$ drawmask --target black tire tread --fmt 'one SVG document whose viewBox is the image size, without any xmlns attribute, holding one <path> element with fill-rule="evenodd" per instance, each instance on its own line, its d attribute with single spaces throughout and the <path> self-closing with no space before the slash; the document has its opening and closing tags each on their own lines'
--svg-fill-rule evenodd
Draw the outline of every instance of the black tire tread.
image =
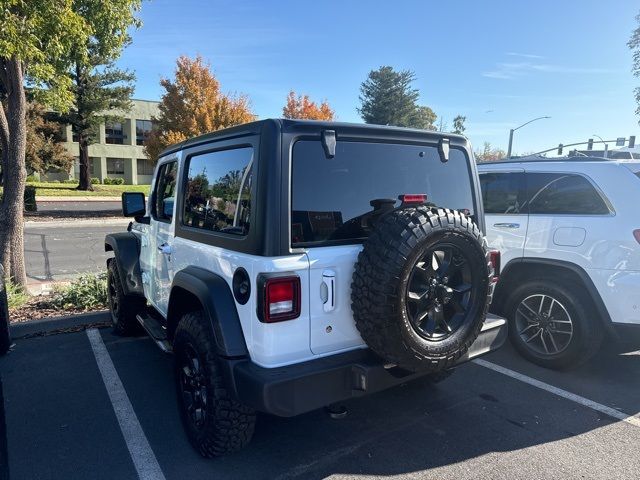
<svg viewBox="0 0 640 480">
<path fill-rule="evenodd" d="M 112 311 L 112 330 L 114 334 L 121 336 L 133 335 L 140 332 L 141 328 L 136 318 L 137 314 L 144 309 L 146 302 L 144 298 L 125 294 L 120 279 L 117 262 L 113 258 L 108 262 L 107 281 L 113 280 L 120 307 L 119 317 L 115 319 Z"/>
<path fill-rule="evenodd" d="M 183 342 L 189 342 L 203 355 L 205 372 L 209 386 L 208 390 L 213 398 L 207 404 L 207 420 L 202 431 L 197 431 L 191 428 L 179 397 L 178 399 L 182 417 L 190 442 L 202 456 L 209 458 L 225 455 L 239 450 L 249 443 L 253 435 L 256 418 L 255 411 L 249 407 L 238 402 L 230 396 L 215 353 L 215 344 L 202 311 L 197 310 L 183 315 L 176 329 L 174 340 L 174 353 L 178 350 Z M 180 393 L 178 383 L 176 383 L 178 394 Z"/>
<path fill-rule="evenodd" d="M 485 239 L 478 227 L 469 217 L 456 210 L 431 207 L 416 207 L 401 209 L 384 216 L 366 241 L 363 249 L 359 254 L 353 276 L 351 298 L 353 315 L 358 329 L 363 339 L 371 349 L 386 360 L 409 370 L 425 370 L 435 372 L 451 368 L 477 338 L 487 313 L 489 304 L 489 269 L 487 265 L 487 300 L 471 332 L 456 348 L 439 351 L 435 343 L 428 355 L 415 349 L 404 341 L 402 331 L 403 325 L 397 307 L 401 271 L 412 251 L 425 237 L 436 232 L 452 232 L 469 237 L 481 248 L 488 264 L 489 259 Z"/>
</svg>

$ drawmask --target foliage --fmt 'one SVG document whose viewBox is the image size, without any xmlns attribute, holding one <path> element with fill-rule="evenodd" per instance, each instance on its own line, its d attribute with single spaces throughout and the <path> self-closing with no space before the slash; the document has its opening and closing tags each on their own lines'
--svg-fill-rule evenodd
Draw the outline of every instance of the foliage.
<svg viewBox="0 0 640 480">
<path fill-rule="evenodd" d="M 10 309 L 18 308 L 22 306 L 27 303 L 29 299 L 29 295 L 24 287 L 18 285 L 11 281 L 6 281 L 5 286 L 7 295 L 8 305 Z"/>
<path fill-rule="evenodd" d="M 28 86 L 31 93 L 49 107 L 64 111 L 71 103 L 70 81 L 64 74 L 72 61 L 74 47 L 85 42 L 94 32 L 74 9 L 74 0 L 0 0 L 0 96 L 3 100 L 0 105 L 0 163 L 3 174 L 3 200 L 0 206 L 0 261 L 5 267 L 5 274 L 21 285 L 26 285 L 26 272 L 24 258 L 23 198 L 26 174 L 25 160 L 27 141 L 27 103 L 24 86 Z M 85 53 L 81 51 L 74 55 L 82 59 Z"/>
<path fill-rule="evenodd" d="M 24 210 L 28 212 L 37 212 L 36 195 L 36 190 L 34 186 L 26 185 L 24 193 Z"/>
<path fill-rule="evenodd" d="M 312 101 L 308 95 L 297 95 L 293 90 L 288 93 L 286 105 L 283 108 L 283 114 L 284 118 L 293 119 L 300 119 L 319 120 L 330 121 L 334 120 L 334 112 L 326 100 L 325 100 L 319 105 Z"/>
<path fill-rule="evenodd" d="M 632 34 L 631 38 L 628 42 L 628 46 L 632 51 L 633 64 L 632 71 L 636 77 L 640 77 L 640 14 L 636 15 L 636 20 L 639 24 Z M 636 112 L 637 115 L 640 115 L 640 87 L 636 87 L 634 91 L 636 101 L 638 105 Z"/>
<path fill-rule="evenodd" d="M 177 59 L 174 80 L 162 79 L 160 83 L 164 90 L 159 107 L 159 115 L 153 118 L 153 127 L 145 146 L 146 155 L 153 161 L 157 161 L 159 155 L 167 146 L 201 134 L 252 121 L 256 118 L 251 111 L 248 97 L 243 95 L 237 96 L 222 93 L 219 82 L 211 71 L 210 66 L 199 55 L 194 59 L 182 56 Z"/>
<path fill-rule="evenodd" d="M 68 171 L 73 164 L 73 158 L 62 144 L 63 139 L 61 133 L 60 125 L 48 118 L 44 106 L 38 102 L 32 101 L 27 104 L 27 129 L 26 136 L 27 140 L 25 160 L 27 171 L 32 172 L 44 173 L 51 169 L 62 171 Z"/>
<path fill-rule="evenodd" d="M 506 152 L 501 149 L 492 147 L 489 142 L 485 142 L 482 151 L 476 151 L 475 154 L 476 161 L 479 163 L 484 163 L 498 160 L 502 159 L 506 157 Z"/>
<path fill-rule="evenodd" d="M 453 133 L 459 134 L 463 134 L 466 129 L 466 128 L 464 124 L 466 120 L 466 117 L 461 115 L 457 115 L 453 120 L 453 125 L 454 129 Z"/>
<path fill-rule="evenodd" d="M 96 177 L 91 177 L 90 182 L 93 185 L 100 184 L 100 179 Z"/>
<path fill-rule="evenodd" d="M 123 185 L 124 183 L 124 179 L 122 178 L 111 178 L 107 177 L 105 178 L 104 178 L 102 183 L 105 185 Z"/>
<path fill-rule="evenodd" d="M 97 274 L 83 274 L 69 284 L 64 286 L 59 286 L 55 288 L 52 294 L 50 303 L 54 308 L 63 309 L 67 309 L 71 308 L 85 310 L 94 309 L 107 306 L 107 277 L 105 271 Z"/>
<path fill-rule="evenodd" d="M 138 27 L 142 24 L 135 14 L 140 10 L 141 0 L 111 0 L 107 1 L 85 0 L 73 0 L 74 8 L 82 17 L 92 33 L 85 41 L 77 44 L 74 49 L 73 63 L 66 76 L 73 85 L 73 108 L 66 114 L 59 116 L 58 120 L 66 124 L 71 124 L 79 137 L 80 167 L 79 190 L 89 190 L 93 188 L 90 180 L 88 146 L 97 141 L 98 125 L 104 121 L 118 121 L 120 117 L 117 112 L 124 112 L 130 110 L 135 78 L 133 73 L 116 67 L 115 63 L 122 51 L 131 41 L 129 33 L 130 27 Z"/>
<path fill-rule="evenodd" d="M 411 86 L 416 78 L 414 72 L 407 70 L 397 72 L 390 66 L 383 66 L 376 70 L 370 71 L 368 77 L 361 85 L 360 106 L 358 111 L 366 123 L 430 129 L 434 129 L 434 123 L 437 117 L 435 113 L 428 107 L 418 105 L 419 91 Z"/>
</svg>

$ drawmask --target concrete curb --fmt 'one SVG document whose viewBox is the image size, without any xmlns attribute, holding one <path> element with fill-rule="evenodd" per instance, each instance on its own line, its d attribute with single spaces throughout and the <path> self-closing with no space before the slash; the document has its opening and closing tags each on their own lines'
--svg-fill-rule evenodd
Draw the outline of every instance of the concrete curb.
<svg viewBox="0 0 640 480">
<path fill-rule="evenodd" d="M 11 335 L 13 340 L 18 340 L 25 337 L 44 335 L 51 332 L 63 329 L 76 328 L 104 322 L 110 322 L 111 318 L 108 311 L 98 311 L 66 316 L 48 318 L 44 319 L 17 323 L 10 324 Z"/>
<path fill-rule="evenodd" d="M 64 220 L 42 221 L 24 221 L 24 228 L 51 228 L 70 227 L 93 226 L 127 226 L 132 220 L 128 218 L 109 218 L 107 219 L 76 219 Z"/>
</svg>

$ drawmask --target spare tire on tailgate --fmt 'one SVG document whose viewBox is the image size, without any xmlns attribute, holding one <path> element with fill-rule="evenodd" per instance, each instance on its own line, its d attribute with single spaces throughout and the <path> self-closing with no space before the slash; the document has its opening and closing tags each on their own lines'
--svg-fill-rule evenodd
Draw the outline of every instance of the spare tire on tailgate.
<svg viewBox="0 0 640 480">
<path fill-rule="evenodd" d="M 490 272 L 485 239 L 476 224 L 468 217 L 458 211 L 424 206 L 397 209 L 381 217 L 366 241 L 355 266 L 352 285 L 352 308 L 356 325 L 363 339 L 371 349 L 386 361 L 412 371 L 438 371 L 451 367 L 468 349 L 479 334 L 487 312 Z"/>
</svg>

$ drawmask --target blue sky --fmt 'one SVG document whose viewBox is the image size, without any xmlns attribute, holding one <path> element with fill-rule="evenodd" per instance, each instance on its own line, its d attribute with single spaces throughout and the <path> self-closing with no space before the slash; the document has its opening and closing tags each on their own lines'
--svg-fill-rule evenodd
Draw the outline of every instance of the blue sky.
<svg viewBox="0 0 640 480">
<path fill-rule="evenodd" d="M 159 79 L 172 76 L 177 56 L 202 54 L 211 64 L 225 91 L 248 94 L 258 117 L 279 117 L 289 89 L 307 93 L 314 99 L 328 99 L 340 121 L 361 122 L 357 112 L 359 87 L 371 69 L 384 65 L 415 71 L 422 103 L 430 107 L 449 124 L 458 113 L 467 116 L 467 134 L 477 149 L 486 141 L 506 149 L 509 129 L 538 116 L 547 115 L 553 118 L 539 121 L 516 132 L 513 151 L 522 153 L 587 139 L 596 133 L 606 139 L 640 133 L 632 89 L 640 83 L 631 73 L 631 53 L 625 45 L 635 27 L 640 4 L 631 0 L 603 1 L 430 1 L 408 0 L 380 1 L 242 1 L 238 0 L 192 1 L 156 0 L 144 3 L 141 16 L 145 26 L 133 33 L 133 43 L 123 54 L 119 64 L 137 72 L 136 98 L 160 99 Z"/>
</svg>

